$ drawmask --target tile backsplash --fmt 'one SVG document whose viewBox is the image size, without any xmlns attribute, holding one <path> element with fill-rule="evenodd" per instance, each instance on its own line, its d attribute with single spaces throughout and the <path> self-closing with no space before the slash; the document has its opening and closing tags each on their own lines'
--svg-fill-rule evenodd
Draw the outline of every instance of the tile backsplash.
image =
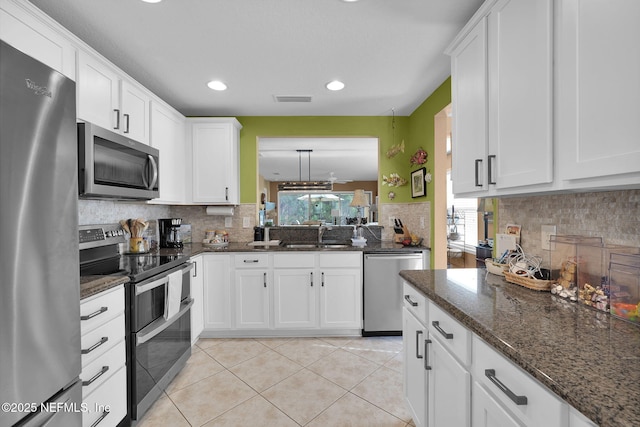
<svg viewBox="0 0 640 427">
<path fill-rule="evenodd" d="M 602 237 L 605 243 L 610 244 L 640 247 L 640 190 L 615 191 L 507 198 L 500 199 L 498 215 L 498 232 L 504 232 L 507 223 L 521 224 L 521 245 L 526 253 L 540 256 L 547 262 L 550 252 L 541 248 L 541 225 L 556 225 L 558 235 L 577 235 Z"/>
</svg>

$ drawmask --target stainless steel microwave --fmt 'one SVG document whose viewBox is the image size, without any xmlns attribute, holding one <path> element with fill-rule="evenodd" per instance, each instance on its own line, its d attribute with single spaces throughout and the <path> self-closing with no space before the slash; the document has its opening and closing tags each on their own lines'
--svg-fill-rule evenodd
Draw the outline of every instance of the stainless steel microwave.
<svg viewBox="0 0 640 427">
<path fill-rule="evenodd" d="M 159 150 L 147 145 L 132 140 L 124 136 L 90 123 L 78 123 L 78 160 L 79 194 L 81 198 L 132 200 L 150 200 L 159 196 Z"/>
</svg>

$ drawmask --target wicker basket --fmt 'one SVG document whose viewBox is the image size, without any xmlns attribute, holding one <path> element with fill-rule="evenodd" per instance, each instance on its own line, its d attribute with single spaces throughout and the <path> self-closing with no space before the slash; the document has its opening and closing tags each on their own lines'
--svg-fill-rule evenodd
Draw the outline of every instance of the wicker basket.
<svg viewBox="0 0 640 427">
<path fill-rule="evenodd" d="M 485 265 L 488 272 L 493 274 L 495 275 L 504 276 L 504 271 L 508 271 L 509 265 L 507 264 L 502 264 L 495 262 L 494 262 L 492 258 L 486 258 L 485 261 Z"/>
<path fill-rule="evenodd" d="M 538 291 L 550 291 L 552 285 L 556 283 L 556 281 L 550 280 L 541 280 L 527 277 L 519 276 L 508 271 L 504 271 L 505 280 L 511 283 L 517 284 L 526 288 Z"/>
</svg>

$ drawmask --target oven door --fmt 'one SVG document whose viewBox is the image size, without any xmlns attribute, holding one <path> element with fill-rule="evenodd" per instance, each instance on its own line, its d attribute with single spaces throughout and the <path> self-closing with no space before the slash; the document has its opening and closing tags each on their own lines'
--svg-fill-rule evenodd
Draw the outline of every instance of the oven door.
<svg viewBox="0 0 640 427">
<path fill-rule="evenodd" d="M 132 419 L 140 419 L 184 366 L 191 353 L 191 334 L 190 311 L 193 301 L 190 295 L 190 277 L 193 264 L 180 266 L 148 280 L 131 285 L 132 295 L 131 328 L 130 391 Z M 165 318 L 165 303 L 168 284 L 168 275 L 176 271 L 182 271 L 182 290 L 180 306 L 177 313 L 170 318 Z"/>
</svg>

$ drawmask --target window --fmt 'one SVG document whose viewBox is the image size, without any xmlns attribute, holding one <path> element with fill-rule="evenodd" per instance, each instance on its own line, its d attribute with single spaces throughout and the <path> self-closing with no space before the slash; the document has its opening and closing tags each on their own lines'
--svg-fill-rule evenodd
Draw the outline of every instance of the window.
<svg viewBox="0 0 640 427">
<path fill-rule="evenodd" d="M 447 171 L 447 222 L 448 226 L 447 235 L 449 236 L 454 229 L 457 234 L 456 239 L 449 239 L 449 246 L 465 250 L 468 248 L 470 252 L 475 254 L 475 248 L 478 243 L 478 215 L 477 211 L 478 207 L 478 203 L 476 198 L 468 198 L 454 197 L 452 189 L 451 172 Z M 455 218 L 450 218 L 453 210 Z"/>
<path fill-rule="evenodd" d="M 353 191 L 333 192 L 315 192 L 311 193 L 306 191 L 280 191 L 278 194 L 278 225 L 289 225 L 302 224 L 306 221 L 320 221 L 324 223 L 333 223 L 336 216 L 338 224 L 346 224 L 353 223 L 354 219 L 358 217 L 358 209 L 354 207 L 349 206 L 353 198 Z M 362 218 L 369 219 L 369 208 L 363 208 Z M 372 192 L 365 190 L 365 194 L 371 206 Z"/>
</svg>

